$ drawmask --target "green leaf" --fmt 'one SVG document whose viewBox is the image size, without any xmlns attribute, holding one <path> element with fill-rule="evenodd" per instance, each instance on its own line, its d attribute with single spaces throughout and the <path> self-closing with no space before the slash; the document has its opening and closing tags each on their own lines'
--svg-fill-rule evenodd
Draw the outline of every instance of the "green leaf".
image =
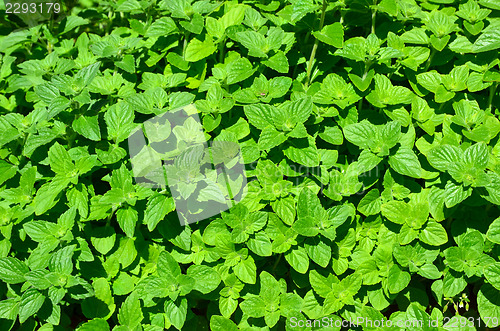
<svg viewBox="0 0 500 331">
<path fill-rule="evenodd" d="M 308 97 L 304 97 L 288 103 L 288 102 L 281 104 L 281 108 L 285 110 L 286 114 L 292 117 L 293 122 L 302 123 L 306 122 L 310 116 L 313 111 L 313 107 L 312 98 Z"/>
<path fill-rule="evenodd" d="M 420 267 L 419 266 L 418 274 L 426 278 L 431 279 L 437 279 L 443 276 L 442 275 L 442 274 L 434 264 L 430 263 L 425 263 L 425 264 Z"/>
<path fill-rule="evenodd" d="M 479 4 L 485 7 L 490 8 L 496 10 L 500 10 L 500 5 L 494 0 L 479 0 Z"/>
<path fill-rule="evenodd" d="M 266 104 L 258 104 L 252 105 L 244 106 L 244 111 L 247 118 L 250 123 L 258 129 L 263 130 L 270 125 L 274 125 L 272 121 L 275 113 L 277 112 L 274 107 Z"/>
<path fill-rule="evenodd" d="M 73 163 L 69 154 L 63 146 L 56 142 L 49 150 L 48 154 L 50 166 L 52 170 L 56 173 L 64 175 L 67 175 L 76 169 Z"/>
<path fill-rule="evenodd" d="M 369 148 L 373 142 L 376 138 L 376 126 L 367 121 L 363 120 L 361 122 L 346 126 L 343 131 L 346 139 L 350 142 L 364 149 Z"/>
<path fill-rule="evenodd" d="M 14 284 L 21 283 L 25 281 L 24 275 L 29 271 L 28 267 L 21 261 L 15 258 L 9 257 L 5 257 L 0 260 L 0 279 L 6 283 L 10 284 Z"/>
<path fill-rule="evenodd" d="M 388 291 L 393 294 L 398 293 L 405 289 L 409 283 L 411 278 L 409 273 L 402 271 L 398 265 L 394 264 L 389 270 L 387 281 L 388 285 Z"/>
<path fill-rule="evenodd" d="M 483 30 L 483 33 L 475 41 L 472 46 L 472 52 L 477 53 L 485 52 L 493 50 L 500 48 L 500 35 L 498 32 L 498 24 L 493 25 Z"/>
<path fill-rule="evenodd" d="M 494 321 L 500 318 L 500 292 L 492 286 L 488 284 L 483 284 L 480 289 L 477 296 L 477 301 L 479 314 L 482 319 L 487 327 L 493 328 L 497 326 L 497 325 Z"/>
<path fill-rule="evenodd" d="M 459 147 L 451 145 L 442 145 L 430 151 L 430 152 L 427 156 L 429 163 L 435 168 L 441 171 L 445 171 L 449 169 L 450 165 L 455 164 L 461 161 L 463 153 Z"/>
<path fill-rule="evenodd" d="M 70 179 L 62 177 L 57 176 L 52 179 L 52 181 L 41 186 L 36 195 L 33 201 L 33 203 L 35 210 L 35 214 L 39 215 L 43 214 L 55 205 L 56 201 L 60 193 L 66 188 L 70 181 Z M 56 163 L 56 167 L 59 171 L 67 165 L 66 161 L 61 163 L 59 159 Z"/>
<path fill-rule="evenodd" d="M 425 227 L 420 231 L 419 239 L 425 243 L 434 246 L 439 246 L 445 244 L 448 240 L 448 236 L 445 229 L 440 223 L 433 221 L 428 221 Z"/>
<path fill-rule="evenodd" d="M 285 258 L 287 262 L 291 265 L 293 269 L 302 274 L 306 273 L 309 267 L 309 258 L 305 249 L 304 248 L 299 246 L 295 249 L 293 249 L 289 252 L 285 254 Z"/>
<path fill-rule="evenodd" d="M 95 295 L 96 296 L 85 299 L 82 304 L 82 310 L 84 314 L 87 318 L 102 318 L 106 319 L 110 317 L 113 313 L 115 309 L 115 305 L 110 286 L 108 282 L 105 278 L 98 278 L 93 281 L 93 287 Z"/>
<path fill-rule="evenodd" d="M 382 215 L 392 222 L 399 224 L 404 224 L 407 216 L 408 204 L 402 201 L 390 201 L 381 205 L 381 209 Z"/>
<path fill-rule="evenodd" d="M 217 48 L 211 39 L 212 38 L 206 38 L 203 42 L 195 38 L 190 41 L 187 46 L 185 50 L 184 56 L 184 60 L 190 62 L 196 62 L 201 60 L 209 56 L 215 52 Z"/>
<path fill-rule="evenodd" d="M 173 32 L 177 30 L 177 28 L 173 19 L 169 17 L 161 17 L 153 22 L 149 27 L 145 35 L 145 37 L 157 37 L 166 36 Z"/>
<path fill-rule="evenodd" d="M 402 147 L 398 149 L 395 155 L 389 156 L 389 164 L 393 170 L 403 175 L 416 178 L 421 178 L 422 174 L 422 169 L 419 161 L 413 150 L 409 148 Z"/>
<path fill-rule="evenodd" d="M 261 150 L 269 150 L 283 143 L 287 139 L 284 133 L 282 132 L 277 131 L 274 127 L 269 126 L 265 128 L 264 128 L 259 136 L 258 145 Z"/>
<path fill-rule="evenodd" d="M 84 324 L 81 325 L 75 330 L 80 331 L 109 331 L 110 329 L 108 322 L 106 320 L 97 318 L 99 319 L 94 319 L 84 323 Z"/>
<path fill-rule="evenodd" d="M 98 119 L 98 115 L 92 116 L 84 116 L 82 115 L 75 120 L 72 125 L 73 129 L 78 133 L 83 136 L 91 140 L 96 141 L 101 141 L 101 135 L 99 127 Z"/>
<path fill-rule="evenodd" d="M 445 48 L 448 43 L 450 39 L 450 37 L 449 35 L 439 38 L 433 35 L 431 35 L 430 40 L 431 44 L 436 50 L 440 52 L 441 51 Z"/>
<path fill-rule="evenodd" d="M 255 70 L 250 62 L 247 58 L 241 58 L 229 63 L 226 68 L 227 74 L 227 84 L 231 85 L 242 81 L 246 79 L 252 75 L 255 71 Z"/>
<path fill-rule="evenodd" d="M 234 6 L 226 13 L 220 18 L 220 21 L 223 28 L 223 30 L 225 30 L 229 27 L 235 25 L 240 25 L 244 19 L 245 17 L 245 10 L 249 8 L 243 5 L 237 5 L 235 6 Z"/>
<path fill-rule="evenodd" d="M 455 185 L 452 181 L 448 181 L 445 187 L 444 194 L 444 201 L 447 208 L 450 208 L 458 204 L 467 198 L 472 194 L 472 188 L 465 190 L 462 185 Z"/>
<path fill-rule="evenodd" d="M 164 309 L 167 317 L 170 322 L 179 330 L 181 330 L 184 324 L 186 319 L 187 309 L 187 302 L 186 298 L 182 298 L 175 301 L 177 302 L 171 301 L 166 301 Z"/>
<path fill-rule="evenodd" d="M 123 231 L 129 238 L 133 238 L 134 236 L 136 224 L 138 220 L 138 211 L 129 206 L 127 208 L 123 208 L 118 210 L 116 214 L 118 223 L 120 227 Z"/>
<path fill-rule="evenodd" d="M 464 153 L 464 160 L 465 164 L 478 169 L 484 170 L 488 164 L 489 154 L 487 146 L 485 143 L 480 142 L 473 145 L 466 149 Z"/>
<path fill-rule="evenodd" d="M 295 147 L 291 146 L 284 151 L 284 154 L 291 160 L 300 164 L 304 165 L 308 167 L 315 167 L 319 165 L 320 157 L 316 148 L 317 147 L 313 145 L 309 145 L 308 147 L 300 148 Z"/>
<path fill-rule="evenodd" d="M 122 237 L 120 239 L 119 248 L 109 257 L 116 257 L 118 261 L 121 265 L 124 268 L 128 267 L 135 259 L 137 255 L 137 251 L 134 245 L 134 241 L 132 238 L 128 238 Z"/>
<path fill-rule="evenodd" d="M 377 74 L 374 78 L 375 82 L 375 88 L 366 98 L 370 103 L 376 107 L 382 108 L 387 105 L 408 104 L 412 102 L 414 95 L 408 88 L 400 86 L 393 86 L 392 81 L 384 75 Z"/>
<path fill-rule="evenodd" d="M 267 272 L 263 271 L 259 276 L 260 280 L 260 296 L 266 304 L 271 304 L 275 302 L 278 298 L 280 294 L 280 286 L 278 282 L 272 275 Z"/>
<path fill-rule="evenodd" d="M 134 329 L 140 324 L 143 319 L 143 315 L 138 295 L 134 292 L 128 296 L 122 304 L 119 310 L 118 316 L 118 320 L 120 324 L 126 326 L 130 329 Z"/>
<path fill-rule="evenodd" d="M 484 274 L 489 283 L 495 287 L 498 291 L 500 288 L 500 263 L 496 262 L 498 263 L 491 264 L 487 266 L 484 270 Z"/>
<path fill-rule="evenodd" d="M 316 221 L 313 217 L 309 216 L 305 216 L 300 218 L 299 218 L 292 226 L 295 231 L 302 236 L 313 237 L 317 236 L 319 233 L 319 228 L 316 223 Z"/>
<path fill-rule="evenodd" d="M 343 44 L 344 31 L 341 23 L 336 22 L 330 25 L 324 26 L 321 31 L 313 32 L 313 35 L 319 40 L 329 45 L 338 48 L 342 48 Z"/>
<path fill-rule="evenodd" d="M 302 19 L 307 13 L 314 12 L 318 7 L 314 2 L 313 0 L 297 0 L 293 2 L 291 18 L 292 23 L 294 23 Z"/>
<path fill-rule="evenodd" d="M 309 188 L 306 187 L 301 190 L 298 201 L 297 208 L 297 215 L 299 219 L 304 218 L 310 218 L 317 209 L 322 209 L 320 201 L 317 195 Z"/>
<path fill-rule="evenodd" d="M 382 201 L 380 198 L 380 193 L 378 189 L 373 189 L 364 196 L 361 200 L 358 205 L 358 211 L 366 216 L 379 214 L 378 213 L 381 211 Z"/>
<path fill-rule="evenodd" d="M 236 34 L 238 42 L 240 42 L 244 47 L 248 49 L 248 55 L 256 57 L 266 57 L 266 52 L 265 51 L 267 43 L 265 38 L 263 34 L 253 31 L 243 31 Z"/>
<path fill-rule="evenodd" d="M 474 262 L 476 259 L 476 263 L 480 256 L 479 252 L 475 250 L 469 250 L 462 247 L 450 247 L 444 251 L 447 263 L 452 269 L 456 271 L 461 272 L 468 268 L 470 261 Z"/>
<path fill-rule="evenodd" d="M 102 227 L 94 228 L 91 233 L 92 236 L 91 239 L 92 244 L 97 251 L 105 256 L 112 249 L 115 243 L 116 239 L 116 234 L 113 228 L 109 226 L 105 226 L 107 227 Z"/>
<path fill-rule="evenodd" d="M 372 81 L 375 75 L 375 71 L 372 69 L 371 71 L 370 69 L 366 75 L 359 76 L 354 74 L 350 74 L 348 75 L 354 85 L 361 91 L 366 91 L 371 84 Z"/>
<path fill-rule="evenodd" d="M 116 62 L 116 66 L 131 74 L 135 73 L 135 60 L 133 56 L 129 54 L 128 54 L 123 57 L 122 61 Z"/>
<path fill-rule="evenodd" d="M 118 103 L 118 104 L 111 106 L 105 113 L 104 117 L 107 127 L 108 136 L 112 139 L 117 143 L 119 143 L 127 138 L 132 131 L 135 126 L 133 122 L 134 118 L 134 113 L 132 109 L 125 103 Z"/>
<path fill-rule="evenodd" d="M 214 331 L 237 331 L 239 330 L 236 324 L 228 318 L 221 316 L 216 315 L 212 315 L 211 319 L 210 320 L 210 329 Z"/>
<path fill-rule="evenodd" d="M 70 275 L 73 270 L 73 264 L 72 259 L 73 253 L 77 245 L 71 245 L 63 248 L 55 252 L 51 257 L 49 264 L 49 270 L 56 272 L 63 275 Z"/>
<path fill-rule="evenodd" d="M 266 308 L 266 304 L 263 298 L 262 298 L 258 296 L 249 294 L 245 299 L 240 305 L 241 310 L 246 314 L 249 316 L 259 318 L 257 317 L 262 317 L 266 314 L 265 310 Z"/>
<path fill-rule="evenodd" d="M 174 200 L 170 197 L 160 194 L 156 194 L 149 198 L 144 216 L 144 223 L 148 226 L 148 230 L 153 231 L 156 227 L 159 222 L 164 219 L 166 215 L 175 209 Z"/>
<path fill-rule="evenodd" d="M 343 141 L 343 135 L 341 129 L 338 127 L 325 127 L 323 132 L 322 132 L 318 135 L 324 140 L 334 145 L 342 145 Z"/>
<path fill-rule="evenodd" d="M 160 276 L 163 277 L 177 278 L 181 273 L 181 271 L 179 265 L 175 259 L 173 258 L 171 254 L 165 251 L 164 251 L 162 252 L 161 252 L 158 258 L 157 266 L 157 270 Z"/>
<path fill-rule="evenodd" d="M 333 73 L 326 76 L 321 85 L 320 90 L 315 93 L 313 97 L 313 101 L 317 103 L 324 104 L 334 104 L 338 106 L 343 109 L 353 104 L 362 98 L 357 94 L 352 85 L 348 83 L 340 76 L 334 73 Z"/>
<path fill-rule="evenodd" d="M 217 288 L 221 281 L 220 275 L 213 269 L 207 266 L 201 265 L 191 265 L 187 271 L 187 275 L 191 277 L 195 280 L 195 284 L 194 289 L 204 294 L 211 292 Z"/>
<path fill-rule="evenodd" d="M 274 212 L 282 219 L 284 223 L 290 225 L 294 222 L 295 218 L 296 209 L 295 208 L 295 202 L 294 198 L 289 196 L 290 197 L 279 198 L 271 203 L 271 207 L 272 207 Z"/>
<path fill-rule="evenodd" d="M 289 63 L 288 59 L 285 54 L 281 51 L 275 52 L 277 53 L 266 60 L 262 61 L 263 64 L 272 69 L 280 73 L 286 74 L 289 70 Z"/>
<path fill-rule="evenodd" d="M 85 87 L 89 85 L 97 75 L 98 74 L 101 63 L 102 62 L 97 62 L 95 63 L 85 67 L 78 72 L 75 76 L 74 81 L 77 87 L 81 90 Z"/>
<path fill-rule="evenodd" d="M 500 217 L 496 219 L 489 225 L 489 226 L 488 230 L 486 234 L 487 239 L 493 242 L 493 243 L 500 244 Z"/>
<path fill-rule="evenodd" d="M 0 140 L 0 146 L 2 146 L 17 138 L 19 136 L 19 132 L 5 119 L 1 117 L 0 118 L 0 127 L 1 131 Z"/>
<path fill-rule="evenodd" d="M 43 304 L 45 300 L 44 294 L 35 289 L 31 288 L 26 290 L 21 297 L 19 312 L 19 319 L 20 323 L 24 323 L 28 318 L 32 316 L 39 311 Z"/>
<path fill-rule="evenodd" d="M 48 104 L 50 104 L 54 98 L 61 96 L 59 90 L 55 86 L 51 84 L 46 83 L 44 84 L 38 85 L 34 87 L 34 89 L 35 93 L 39 96 L 41 100 Z"/>
<path fill-rule="evenodd" d="M 455 275 L 455 273 L 451 272 L 447 272 L 444 277 L 443 280 L 443 294 L 447 297 L 453 297 L 462 293 L 465 288 L 467 285 L 467 283 L 462 275 Z"/>
<path fill-rule="evenodd" d="M 16 173 L 16 167 L 3 160 L 0 160 L 0 184 L 2 184 L 7 180 L 13 177 Z"/>
<path fill-rule="evenodd" d="M 250 284 L 255 284 L 256 280 L 256 266 L 254 261 L 252 257 L 250 256 L 246 259 L 242 260 L 236 264 L 233 268 L 234 272 L 239 279 L 243 282 Z"/>
<path fill-rule="evenodd" d="M 324 241 L 316 238 L 311 238 L 306 241 L 304 245 L 308 255 L 312 261 L 324 268 L 326 268 L 329 263 L 331 259 L 331 254 L 332 254 L 330 246 Z"/>
</svg>

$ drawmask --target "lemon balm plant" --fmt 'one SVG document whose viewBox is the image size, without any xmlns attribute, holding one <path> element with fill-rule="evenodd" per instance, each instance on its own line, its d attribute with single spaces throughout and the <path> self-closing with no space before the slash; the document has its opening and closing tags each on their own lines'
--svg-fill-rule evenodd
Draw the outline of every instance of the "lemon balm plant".
<svg viewBox="0 0 500 331">
<path fill-rule="evenodd" d="M 338 331 L 346 320 L 366 321 L 351 328 L 369 331 L 368 321 L 384 321 L 383 325 L 412 320 L 422 321 L 419 330 L 497 328 L 500 317 L 500 157 L 498 107 L 500 5 L 497 0 L 276 0 L 254 1 L 176 0 L 82 0 L 64 4 L 64 14 L 47 17 L 12 14 L 3 2 L 0 11 L 0 330 L 259 330 L 312 329 L 312 321 L 327 318 Z M 175 126 L 170 117 L 179 108 L 198 117 Z M 203 214 L 209 201 L 229 204 L 215 213 Z M 246 170 L 246 180 L 228 172 L 237 164 Z M 138 149 L 128 142 L 138 131 L 144 134 Z M 186 212 L 199 216 L 195 222 L 178 222 Z M 170 162 L 169 167 L 151 166 L 146 161 Z M 194 142 L 206 144 L 201 149 L 188 147 Z"/>
</svg>

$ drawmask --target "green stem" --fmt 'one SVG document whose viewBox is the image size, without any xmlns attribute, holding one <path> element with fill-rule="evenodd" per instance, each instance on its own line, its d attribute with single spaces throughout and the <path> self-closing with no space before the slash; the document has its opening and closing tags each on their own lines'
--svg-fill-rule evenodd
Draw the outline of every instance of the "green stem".
<svg viewBox="0 0 500 331">
<path fill-rule="evenodd" d="M 71 149 L 74 142 L 77 136 L 76 131 L 75 133 L 72 129 L 72 133 L 67 137 L 68 144 L 68 148 Z"/>
<path fill-rule="evenodd" d="M 306 89 L 308 85 L 309 86 L 311 79 L 311 74 L 314 61 L 317 49 L 319 44 L 319 40 L 317 39 L 316 39 L 311 52 L 307 68 L 307 72 Z M 323 0 L 322 10 L 320 19 L 320 23 L 319 30 L 321 31 L 323 27 L 327 6 L 327 1 Z"/>
<path fill-rule="evenodd" d="M 16 155 L 21 155 L 21 156 L 18 161 L 18 166 L 21 166 L 26 158 L 26 157 L 22 152 L 27 140 L 29 135 L 27 132 L 23 132 L 23 140 L 22 144 L 18 145 L 16 149 L 18 150 L 18 154 Z"/>
<path fill-rule="evenodd" d="M 495 95 L 498 84 L 498 81 L 490 86 L 489 92 L 488 105 L 487 109 L 491 111 L 492 110 L 492 106 L 494 95 Z"/>
<path fill-rule="evenodd" d="M 185 60 L 185 51 L 187 47 L 189 35 L 191 33 L 187 32 L 186 32 L 184 36 L 183 46 L 182 53 L 183 60 Z"/>
<path fill-rule="evenodd" d="M 305 36 L 304 39 L 304 44 L 307 44 L 311 35 L 311 31 L 308 31 Z"/>
<path fill-rule="evenodd" d="M 106 36 L 109 35 L 113 26 L 114 12 L 113 10 L 110 10 L 108 14 L 108 17 L 106 26 L 106 30 L 105 34 Z"/>
<path fill-rule="evenodd" d="M 377 11 L 376 9 L 372 11 L 372 18 L 371 33 L 374 34 L 375 34 L 375 29 L 376 19 L 376 15 Z"/>
<path fill-rule="evenodd" d="M 227 188 L 229 198 L 230 206 L 228 205 L 229 208 L 231 208 L 235 206 L 234 196 L 231 189 L 229 182 L 229 178 L 225 170 L 223 168 L 222 170 L 222 174 L 223 172 L 224 179 L 226 182 L 226 190 Z"/>
<path fill-rule="evenodd" d="M 363 80 L 367 77 L 366 76 L 370 69 L 373 62 L 373 61 L 369 59 L 364 62 L 364 67 Z"/>
<path fill-rule="evenodd" d="M 272 268 L 272 274 L 274 274 L 274 272 L 281 259 L 282 254 L 279 254 L 278 257 L 275 262 Z"/>
<path fill-rule="evenodd" d="M 114 209 L 113 207 L 112 213 L 108 215 L 108 217 L 106 219 L 106 226 L 111 226 L 111 219 L 114 213 Z"/>
<path fill-rule="evenodd" d="M 292 73 L 292 77 L 294 80 L 297 76 L 296 75 L 298 65 L 295 65 Z"/>
<path fill-rule="evenodd" d="M 362 96 L 358 103 L 358 112 L 362 110 L 361 109 L 363 101 L 364 98 Z"/>
<path fill-rule="evenodd" d="M 401 66 L 401 64 L 402 63 L 398 62 L 394 70 L 394 72 L 393 70 L 390 74 L 389 72 L 388 78 L 390 79 L 394 73 L 398 71 Z"/>
<path fill-rule="evenodd" d="M 221 40 L 218 45 L 219 55 L 219 63 L 223 63 L 224 62 L 224 58 L 225 56 L 224 51 L 225 39 Z"/>
<path fill-rule="evenodd" d="M 433 58 L 436 52 L 435 48 L 433 47 L 432 47 L 430 55 L 426 63 L 425 70 L 423 71 L 427 71 L 429 68 L 431 64 Z"/>
<path fill-rule="evenodd" d="M 308 87 L 310 83 L 311 77 L 312 68 L 315 56 L 318 46 L 318 40 L 316 40 L 313 47 L 309 60 L 307 68 L 307 75 L 306 88 Z"/>
</svg>

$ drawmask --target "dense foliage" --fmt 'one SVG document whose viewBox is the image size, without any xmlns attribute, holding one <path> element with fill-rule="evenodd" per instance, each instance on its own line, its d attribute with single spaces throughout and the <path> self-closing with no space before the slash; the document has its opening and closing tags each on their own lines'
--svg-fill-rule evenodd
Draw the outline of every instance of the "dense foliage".
<svg viewBox="0 0 500 331">
<path fill-rule="evenodd" d="M 310 331 L 305 319 L 357 320 L 424 321 L 421 327 L 406 326 L 408 330 L 464 329 L 497 328 L 500 317 L 500 159 L 498 94 L 500 34 L 500 2 L 496 0 L 251 0 L 247 1 L 183 0 L 81 0 L 55 19 L 26 28 L 28 19 L 0 12 L 0 329 L 123 330 L 280 330 L 297 328 Z M 126 140 L 136 126 L 155 116 L 192 103 L 198 109 L 205 133 L 212 139 L 222 136 L 239 144 L 247 168 L 248 192 L 243 201 L 220 215 L 181 227 L 169 190 L 140 186 L 134 179 Z M 364 323 L 350 329 L 384 329 Z"/>
</svg>

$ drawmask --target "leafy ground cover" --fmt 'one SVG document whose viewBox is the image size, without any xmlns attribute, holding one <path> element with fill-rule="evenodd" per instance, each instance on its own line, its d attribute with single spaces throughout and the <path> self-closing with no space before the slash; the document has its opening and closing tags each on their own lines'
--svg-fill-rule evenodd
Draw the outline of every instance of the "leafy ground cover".
<svg viewBox="0 0 500 331">
<path fill-rule="evenodd" d="M 498 108 L 500 29 L 500 3 L 496 0 L 288 0 L 246 1 L 136 0 L 104 1 L 83 0 L 72 3 L 65 15 L 27 28 L 30 16 L 7 15 L 4 3 L 0 15 L 0 330 L 256 330 L 312 329 L 308 322 L 326 317 L 332 330 L 340 330 L 343 320 L 365 320 L 362 324 L 343 327 L 358 330 L 454 330 L 495 329 L 500 323 L 500 154 Z M 192 105 L 198 109 L 205 133 L 212 140 L 223 139 L 238 143 L 247 169 L 248 191 L 242 202 L 222 214 L 183 227 L 179 224 L 172 196 L 166 188 L 147 188 L 135 182 L 126 141 L 137 125 L 173 109 Z M 171 132 L 160 126 L 153 137 L 159 141 Z M 394 326 L 409 320 L 421 321 L 423 325 Z"/>
</svg>

